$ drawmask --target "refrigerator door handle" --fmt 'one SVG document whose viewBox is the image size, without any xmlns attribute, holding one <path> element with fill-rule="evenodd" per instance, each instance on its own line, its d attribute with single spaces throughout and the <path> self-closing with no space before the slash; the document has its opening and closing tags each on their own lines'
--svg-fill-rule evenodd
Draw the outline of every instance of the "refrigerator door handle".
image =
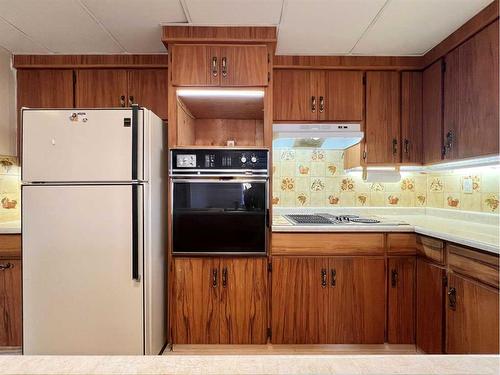
<svg viewBox="0 0 500 375">
<path fill-rule="evenodd" d="M 139 268 L 139 206 L 139 189 L 138 185 L 132 185 L 132 279 L 139 282 L 140 281 Z"/>
<path fill-rule="evenodd" d="M 138 180 L 138 129 L 139 107 L 136 103 L 131 106 L 132 114 L 132 122 L 131 126 L 132 134 L 132 180 Z"/>
</svg>

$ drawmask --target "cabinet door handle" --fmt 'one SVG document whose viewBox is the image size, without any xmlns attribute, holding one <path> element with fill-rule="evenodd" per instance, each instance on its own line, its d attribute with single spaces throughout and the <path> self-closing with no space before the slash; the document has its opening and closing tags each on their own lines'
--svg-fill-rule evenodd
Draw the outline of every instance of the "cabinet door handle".
<svg viewBox="0 0 500 375">
<path fill-rule="evenodd" d="M 405 138 L 404 141 L 404 149 L 406 154 L 409 154 L 409 140 Z"/>
<path fill-rule="evenodd" d="M 14 268 L 14 264 L 13 264 L 9 262 L 8 263 L 0 264 L 0 271 L 4 271 L 5 270 Z"/>
<path fill-rule="evenodd" d="M 217 268 L 214 268 L 212 271 L 212 286 L 213 288 L 217 288 L 218 280 L 218 272 Z"/>
<path fill-rule="evenodd" d="M 322 288 L 326 288 L 327 284 L 327 270 L 323 268 L 322 270 L 321 268 L 321 286 Z"/>
<path fill-rule="evenodd" d="M 317 97 L 313 96 L 311 98 L 311 112 L 316 112 L 316 98 Z"/>
<path fill-rule="evenodd" d="M 393 138 L 392 145 L 392 151 L 393 155 L 396 155 L 397 153 L 397 146 L 398 142 L 397 139 Z"/>
<path fill-rule="evenodd" d="M 227 267 L 224 267 L 222 271 L 222 287 L 225 288 L 227 287 L 228 275 Z"/>
<path fill-rule="evenodd" d="M 129 106 L 132 106 L 134 103 L 134 96 L 129 96 Z"/>
<path fill-rule="evenodd" d="M 331 269 L 331 278 L 330 283 L 331 281 L 331 287 L 335 287 L 336 285 L 336 269 Z"/>
<path fill-rule="evenodd" d="M 324 112 L 325 106 L 324 98 L 325 97 L 321 96 L 319 98 L 319 112 L 322 113 Z"/>
<path fill-rule="evenodd" d="M 447 156 L 448 151 L 451 151 L 453 145 L 453 141 L 454 137 L 453 138 L 453 133 L 451 130 L 447 132 L 444 146 L 443 147 L 443 155 Z"/>
<path fill-rule="evenodd" d="M 448 292 L 448 297 L 449 301 L 448 305 L 451 310 L 455 311 L 456 309 L 456 301 L 457 303 L 456 296 L 456 289 L 453 287 L 451 287 Z"/>
<path fill-rule="evenodd" d="M 227 76 L 227 59 L 226 57 L 222 57 L 221 63 L 222 69 L 221 68 L 222 74 L 222 76 L 225 77 Z"/>
<path fill-rule="evenodd" d="M 395 288 L 397 286 L 398 280 L 398 274 L 397 270 L 393 269 L 392 271 L 391 269 L 391 284 L 392 288 Z"/>
<path fill-rule="evenodd" d="M 125 97 L 123 94 L 120 98 L 120 105 L 121 107 L 125 107 Z"/>
<path fill-rule="evenodd" d="M 217 58 L 215 55 L 213 58 L 212 56 L 212 75 L 215 77 L 217 77 L 218 73 Z"/>
</svg>

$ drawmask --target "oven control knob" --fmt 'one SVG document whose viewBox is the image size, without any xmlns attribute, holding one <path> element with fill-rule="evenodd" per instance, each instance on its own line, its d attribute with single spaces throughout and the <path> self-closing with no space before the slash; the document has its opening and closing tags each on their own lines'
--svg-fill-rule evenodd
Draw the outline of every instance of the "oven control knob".
<svg viewBox="0 0 500 375">
<path fill-rule="evenodd" d="M 242 163 L 246 163 L 247 162 L 247 158 L 243 155 L 244 156 L 241 156 L 240 160 Z"/>
<path fill-rule="evenodd" d="M 256 156 L 252 156 L 251 159 L 251 161 L 252 163 L 256 163 L 257 161 L 257 157 Z"/>
</svg>

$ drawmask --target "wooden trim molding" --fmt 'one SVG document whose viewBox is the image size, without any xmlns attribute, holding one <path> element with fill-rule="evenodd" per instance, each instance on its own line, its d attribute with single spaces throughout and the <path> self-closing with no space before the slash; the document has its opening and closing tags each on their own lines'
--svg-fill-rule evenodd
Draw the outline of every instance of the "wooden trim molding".
<svg viewBox="0 0 500 375">
<path fill-rule="evenodd" d="M 150 55 L 13 55 L 13 64 L 14 68 L 19 69 L 34 68 L 32 69 L 49 68 L 141 68 L 168 68 L 168 54 L 152 54 Z"/>
<path fill-rule="evenodd" d="M 310 69 L 365 70 L 417 70 L 421 68 L 422 64 L 422 56 L 411 57 L 389 56 L 293 56 L 275 55 L 273 63 L 275 69 L 295 68 L 298 69 Z"/>
<path fill-rule="evenodd" d="M 222 26 L 218 27 L 212 26 L 185 26 L 163 26 L 162 40 L 165 45 L 179 43 L 240 43 L 244 44 L 249 43 L 276 43 L 277 38 L 276 27 L 269 27 L 229 26 Z"/>
</svg>

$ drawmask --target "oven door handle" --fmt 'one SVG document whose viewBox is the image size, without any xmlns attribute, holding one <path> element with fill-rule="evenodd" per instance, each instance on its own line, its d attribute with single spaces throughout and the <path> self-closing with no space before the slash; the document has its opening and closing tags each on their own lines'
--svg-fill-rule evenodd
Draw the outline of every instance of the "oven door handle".
<svg viewBox="0 0 500 375">
<path fill-rule="evenodd" d="M 267 183 L 268 178 L 254 178 L 250 179 L 244 178 L 246 179 L 238 178 L 223 179 L 213 178 L 195 178 L 191 179 L 177 178 L 172 178 L 172 183 Z"/>
</svg>

